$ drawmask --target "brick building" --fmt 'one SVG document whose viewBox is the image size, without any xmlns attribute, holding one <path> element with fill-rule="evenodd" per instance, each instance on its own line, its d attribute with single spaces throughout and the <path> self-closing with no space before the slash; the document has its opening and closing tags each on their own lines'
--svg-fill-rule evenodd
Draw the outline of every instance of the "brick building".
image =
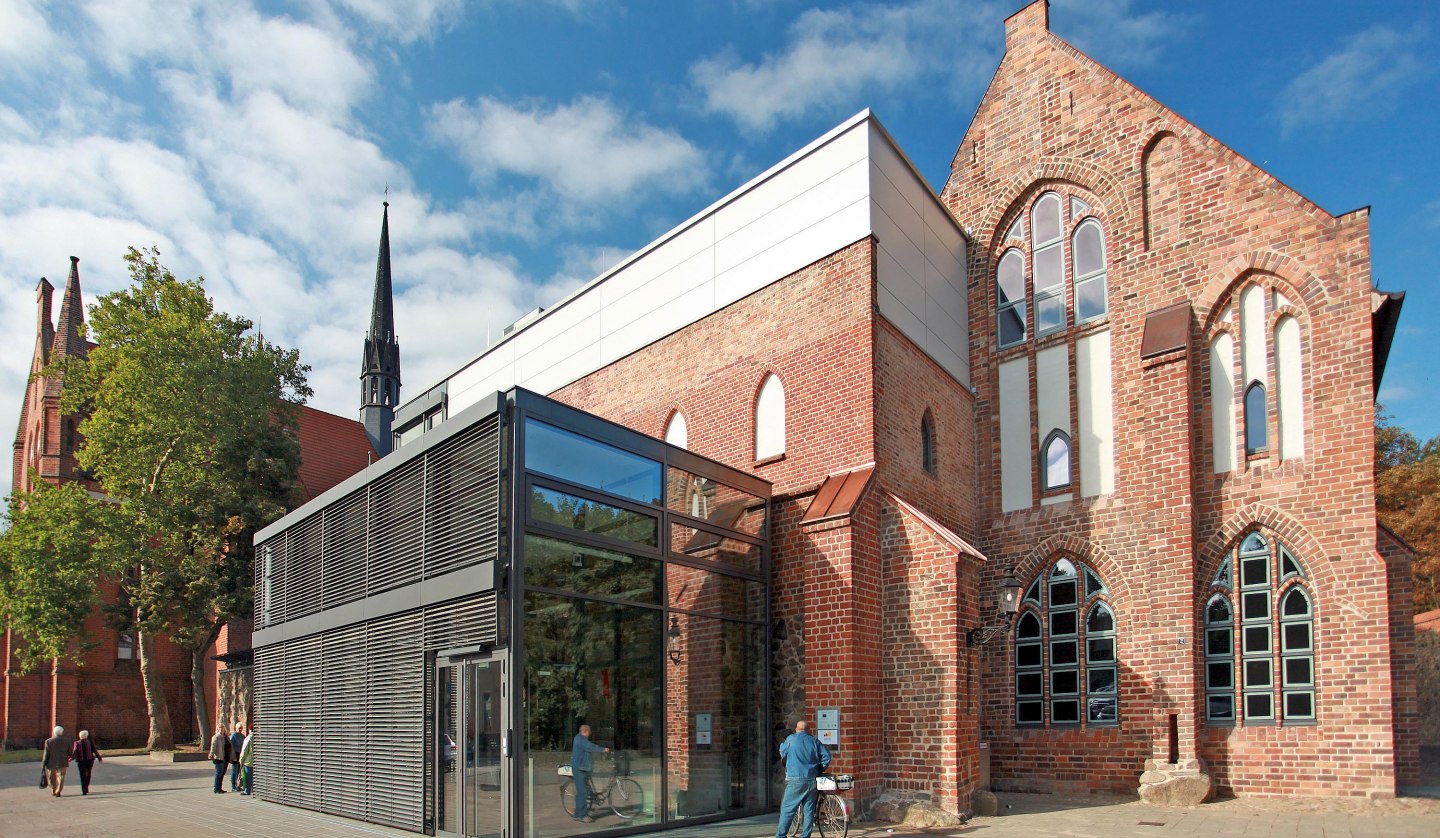
<svg viewBox="0 0 1440 838">
<path fill-rule="evenodd" d="M 61 725 L 71 732 L 88 728 L 104 746 L 144 745 L 148 737 L 149 725 L 134 636 L 109 627 L 98 609 L 85 620 L 85 637 L 97 645 L 78 663 L 62 659 L 29 674 L 20 674 L 12 645 L 19 642 L 6 627 L 2 653 L 7 664 L 0 678 L 0 740 L 12 747 L 33 746 L 49 737 L 52 726 Z M 52 312 L 54 287 L 42 277 L 37 288 L 36 344 L 14 444 L 12 470 L 14 492 L 33 489 L 32 476 L 49 483 L 80 481 L 92 492 L 104 491 L 76 462 L 78 416 L 63 415 L 59 408 L 64 378 L 45 374 L 46 368 L 68 356 L 83 356 L 91 346 L 83 337 L 84 314 L 78 257 L 72 257 L 58 318 Z M 302 499 L 309 499 L 365 467 L 375 455 L 361 423 L 302 405 L 298 430 L 302 459 L 298 477 Z M 206 717 L 228 723 L 245 718 L 249 708 L 249 690 L 245 678 L 250 632 L 248 620 L 223 627 L 213 650 L 229 663 L 220 668 L 213 659 L 207 661 Z M 185 741 L 198 735 L 189 653 L 171 642 L 158 642 L 154 647 L 176 741 Z M 115 582 L 101 581 L 100 598 L 111 601 L 120 593 Z M 388 254 L 382 231 L 382 260 L 388 272 Z"/>
<path fill-rule="evenodd" d="M 1006 52 L 936 196 L 869 111 L 848 120 L 550 308 L 523 319 L 499 342 L 395 412 L 396 463 L 318 499 L 261 535 L 277 552 L 307 545 L 305 519 L 340 514 L 362 486 L 372 505 L 406 463 L 421 462 L 480 414 L 507 416 L 498 395 L 522 387 L 768 482 L 768 731 L 807 717 L 836 745 L 836 769 L 856 773 L 859 800 L 927 801 L 963 813 L 977 790 L 1197 792 L 1390 796 L 1419 778 L 1409 549 L 1376 524 L 1373 506 L 1373 403 L 1403 295 L 1376 291 L 1370 277 L 1366 210 L 1332 216 L 1054 35 L 1042 0 L 1005 21 Z M 646 717 L 668 743 L 647 793 L 656 802 L 647 824 L 732 815 L 760 805 L 755 787 L 722 772 L 676 770 L 700 749 L 701 714 L 692 701 Z M 531 555 L 504 540 L 534 523 L 515 512 L 492 552 L 472 556 L 493 586 L 450 594 L 496 597 L 489 635 L 467 653 L 510 666 L 512 695 L 529 694 L 523 636 L 539 615 L 521 578 Z M 499 798 L 460 797 L 498 810 L 459 825 L 538 837 L 631 828 L 627 821 L 556 827 L 535 813 L 550 805 L 527 745 L 520 739 L 493 762 Z M 283 664 L 353 621 L 319 600 L 303 613 L 262 615 L 256 653 Z M 431 833 L 452 830 L 430 818 L 446 767 L 432 727 L 405 816 L 377 818 Z M 608 681 L 579 678 L 555 718 L 574 720 L 615 704 Z M 283 727 L 304 690 L 278 680 L 260 716 Z M 712 685 L 681 678 L 656 652 L 662 696 L 707 694 Z M 313 800 L 273 763 L 268 797 L 302 806 Z M 534 731 L 536 708 L 512 699 L 497 732 Z M 559 587 L 575 603 L 634 598 L 571 580 Z M 415 628 L 415 690 L 441 648 Z M 672 589 L 664 601 L 635 606 L 681 616 L 697 606 Z M 688 539 L 657 542 L 663 560 L 686 566 Z M 1016 613 L 1006 616 L 995 603 L 1012 578 Z M 586 661 L 546 659 L 546 670 L 587 671 Z M 713 523 L 720 510 L 701 505 L 688 513 Z M 313 585 L 300 563 L 286 584 Z"/>
</svg>

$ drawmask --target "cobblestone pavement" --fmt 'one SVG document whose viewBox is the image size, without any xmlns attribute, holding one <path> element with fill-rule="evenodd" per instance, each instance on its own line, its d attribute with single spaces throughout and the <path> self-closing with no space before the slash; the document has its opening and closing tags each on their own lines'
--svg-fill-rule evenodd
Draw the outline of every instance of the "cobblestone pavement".
<svg viewBox="0 0 1440 838">
<path fill-rule="evenodd" d="M 210 790 L 214 771 L 208 762 L 167 764 L 141 757 L 114 757 L 97 766 L 90 796 L 80 796 L 76 772 L 72 767 L 63 798 L 56 799 L 37 787 L 39 763 L 0 765 L 0 836 L 22 838 L 93 836 L 108 838 L 190 838 L 209 836 L 242 836 L 326 838 L 396 838 L 410 833 L 282 807 L 232 793 L 217 797 Z M 1001 794 L 1002 816 L 975 819 L 953 829 L 916 830 L 889 825 L 859 823 L 850 829 L 851 838 L 1048 838 L 1055 836 L 1114 838 L 1121 836 L 1293 836 L 1297 838 L 1440 837 L 1440 800 L 1409 798 L 1379 800 L 1302 798 L 1226 800 L 1190 809 L 1161 809 L 1128 798 Z M 775 833 L 773 815 L 662 833 L 669 838 L 767 838 Z"/>
</svg>

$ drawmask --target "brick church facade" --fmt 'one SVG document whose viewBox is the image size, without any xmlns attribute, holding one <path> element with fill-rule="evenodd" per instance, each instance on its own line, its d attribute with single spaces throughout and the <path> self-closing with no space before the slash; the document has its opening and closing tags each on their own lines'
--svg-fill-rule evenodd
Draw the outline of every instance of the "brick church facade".
<svg viewBox="0 0 1440 838">
<path fill-rule="evenodd" d="M 1038 0 L 1005 21 L 1006 53 L 955 155 L 947 185 L 936 197 L 868 111 L 834 130 L 536 318 L 397 413 L 400 442 L 436 404 L 454 412 L 515 384 L 740 469 L 771 482 L 771 717 L 776 730 L 823 707 L 839 710 L 837 768 L 856 774 L 861 799 L 927 800 L 963 813 L 976 790 L 1133 791 L 1203 776 L 1221 793 L 1389 796 L 1419 781 L 1409 548 L 1377 524 L 1373 500 L 1373 404 L 1402 298 L 1371 286 L 1367 209 L 1333 216 L 1048 31 L 1048 3 Z M 1006 623 L 993 604 L 1008 573 L 1019 582 L 1019 612 Z M 995 638 L 970 646 L 971 629 L 999 625 Z"/>
<path fill-rule="evenodd" d="M 272 659 L 277 681 L 259 683 L 261 723 L 295 749 L 259 772 L 261 797 L 301 806 L 334 805 L 297 766 L 313 736 L 344 735 L 417 763 L 375 781 L 409 784 L 368 819 L 433 832 L 446 805 L 446 744 L 422 722 L 437 713 L 435 660 L 530 673 L 522 636 L 559 608 L 629 608 L 678 645 L 642 665 L 546 659 L 544 675 L 592 672 L 565 682 L 586 712 L 618 704 L 624 678 L 688 666 L 675 613 L 691 616 L 682 591 L 523 587 L 505 561 L 539 561 L 506 526 L 560 532 L 521 509 L 497 524 L 493 548 L 465 555 L 468 589 L 427 590 L 429 530 L 396 502 L 402 475 L 418 488 L 476 415 L 503 426 L 505 395 L 520 387 L 666 442 L 664 464 L 688 451 L 765 481 L 767 614 L 739 619 L 766 650 L 763 740 L 804 717 L 836 741 L 836 769 L 857 775 L 853 800 L 933 803 L 962 814 L 980 789 L 1154 794 L 1199 780 L 1223 793 L 1391 796 L 1419 780 L 1409 549 L 1376 523 L 1373 499 L 1374 399 L 1403 296 L 1372 288 L 1366 210 L 1332 216 L 1049 32 L 1047 2 L 1038 0 L 1005 21 L 1006 52 L 936 196 L 870 112 L 848 120 L 547 310 L 522 320 L 491 348 L 390 414 L 399 354 L 367 343 L 366 429 L 394 432 L 395 452 L 260 535 L 276 556 L 276 590 L 256 633 L 257 656 Z M 666 746 L 653 754 L 653 824 L 727 816 L 775 801 L 758 783 L 676 770 L 709 754 L 712 715 L 701 706 L 637 703 Z M 511 834 L 564 836 L 585 828 L 528 820 L 542 738 L 519 699 L 483 716 L 509 750 L 475 739 L 458 760 L 493 757 L 498 779 L 465 794 L 496 803 Z M 327 600 L 310 561 L 363 504 L 394 544 L 421 544 L 413 581 L 364 581 L 353 601 Z M 318 665 L 330 656 L 394 676 L 384 691 L 415 698 L 345 718 L 313 706 Z M 689 520 L 701 532 L 735 524 L 634 496 L 601 501 L 647 521 Z M 666 531 L 635 552 L 673 568 L 709 568 Z M 619 490 L 518 462 L 581 497 Z M 621 540 L 571 527 L 573 539 L 614 560 Z M 464 644 L 441 621 L 477 602 Z M 360 678 L 349 676 L 332 692 L 374 697 Z M 393 341 L 393 317 L 374 319 L 371 340 Z M 1011 578 L 1018 604 L 1008 617 L 995 604 Z M 359 526 L 361 567 L 379 532 Z M 555 733 L 580 712 L 566 705 L 553 713 Z M 415 649 L 382 641 L 406 626 Z M 559 567 L 586 568 L 586 553 L 574 552 Z M 661 695 L 683 686 L 655 677 Z"/>
<path fill-rule="evenodd" d="M 20 641 L 6 628 L 2 653 L 7 664 L 0 683 L 0 739 L 9 747 L 33 747 L 49 737 L 53 725 L 62 725 L 70 734 L 88 728 L 104 748 L 145 744 L 149 725 L 134 635 L 111 628 L 98 608 L 85 620 L 84 637 L 97 645 L 80 661 L 58 660 L 22 675 L 12 645 Z M 12 486 L 16 493 L 33 489 L 35 479 L 49 483 L 80 482 L 93 493 L 104 489 L 79 467 L 76 457 L 80 417 L 60 413 L 63 377 L 45 374 L 48 367 L 67 357 L 82 356 L 93 346 L 84 339 L 84 307 L 78 257 L 72 257 L 58 317 L 53 314 L 53 285 L 42 277 L 37 287 L 36 344 L 13 449 Z M 376 456 L 360 422 L 301 406 L 298 433 L 303 461 L 297 478 L 302 499 L 317 495 L 363 468 Z M 246 619 L 223 627 L 206 661 L 206 718 L 225 724 L 246 720 L 251 706 L 248 676 L 251 625 Z M 198 735 L 189 652 L 163 639 L 153 645 L 175 739 L 181 743 Z M 113 601 L 120 593 L 115 581 L 99 582 L 101 601 Z M 388 272 L 388 253 L 382 227 L 382 262 Z"/>
</svg>

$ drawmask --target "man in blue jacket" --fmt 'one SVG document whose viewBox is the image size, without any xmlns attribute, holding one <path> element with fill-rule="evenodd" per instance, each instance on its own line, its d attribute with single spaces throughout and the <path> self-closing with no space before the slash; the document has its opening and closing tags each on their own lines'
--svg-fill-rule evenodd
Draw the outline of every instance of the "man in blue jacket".
<svg viewBox="0 0 1440 838">
<path fill-rule="evenodd" d="M 783 741 L 778 750 L 786 765 L 786 786 L 775 838 L 785 838 L 799 807 L 804 805 L 804 818 L 802 823 L 801 838 L 811 838 L 816 809 L 817 795 L 816 778 L 829 766 L 831 759 L 828 749 L 813 736 L 808 733 L 808 722 L 801 720 L 796 723 L 794 732 Z"/>
<path fill-rule="evenodd" d="M 587 724 L 582 724 L 572 742 L 572 772 L 575 789 L 575 808 L 574 819 L 589 822 L 588 809 L 590 781 L 590 776 L 593 771 L 593 753 L 609 752 L 609 748 L 598 745 L 590 741 L 591 727 Z"/>
</svg>

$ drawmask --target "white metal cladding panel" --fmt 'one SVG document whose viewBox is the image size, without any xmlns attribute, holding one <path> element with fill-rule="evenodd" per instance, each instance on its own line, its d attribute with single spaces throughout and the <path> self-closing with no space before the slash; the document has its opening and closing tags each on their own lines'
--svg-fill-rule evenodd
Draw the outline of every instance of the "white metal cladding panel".
<svg viewBox="0 0 1440 838">
<path fill-rule="evenodd" d="M 796 199 L 811 192 L 816 186 L 827 181 L 837 173 L 865 160 L 869 152 L 866 124 L 862 122 L 854 125 L 749 189 L 717 210 L 714 215 L 716 223 L 715 232 L 717 239 L 723 239 L 772 215 L 779 209 L 792 206 Z"/>
<path fill-rule="evenodd" d="M 514 365 L 515 345 L 517 338 L 495 347 L 450 377 L 447 383 L 447 410 L 450 415 L 454 415 L 498 391 L 505 391 L 515 386 Z"/>
<path fill-rule="evenodd" d="M 326 670 L 323 664 L 321 636 L 316 635 L 291 642 L 287 657 L 286 698 L 287 707 L 285 767 L 286 802 L 290 805 L 313 810 L 321 809 L 321 775 L 327 770 L 334 770 L 333 754 L 327 755 L 326 745 L 331 741 L 323 737 L 322 697 L 325 691 Z"/>
<path fill-rule="evenodd" d="M 1114 493 L 1115 489 L 1113 390 L 1110 330 L 1104 330 L 1077 340 L 1077 399 L 1079 414 L 1080 493 L 1082 497 Z"/>
<path fill-rule="evenodd" d="M 365 592 L 367 540 L 367 490 L 362 487 L 324 510 L 324 551 L 322 559 L 323 592 L 323 607 L 329 608 L 361 598 Z"/>
<path fill-rule="evenodd" d="M 714 219 L 706 218 L 669 240 L 666 244 L 608 277 L 597 288 L 601 301 L 602 322 L 605 335 L 675 298 L 708 284 L 714 275 Z"/>
<path fill-rule="evenodd" d="M 424 459 L 416 459 L 387 474 L 370 486 L 370 525 L 369 534 L 370 554 L 368 562 L 367 591 L 372 594 L 417 581 L 420 577 L 424 530 L 422 526 Z"/>
<path fill-rule="evenodd" d="M 286 531 L 287 552 L 284 566 L 286 597 L 283 619 L 290 620 L 321 610 L 321 552 L 323 533 L 321 516 L 310 516 Z"/>
<path fill-rule="evenodd" d="M 365 771 L 367 787 L 366 820 L 415 831 L 423 828 L 423 752 L 424 682 L 423 619 L 420 610 L 372 623 L 368 633 L 367 686 L 367 761 Z"/>
<path fill-rule="evenodd" d="M 1052 430 L 1060 430 L 1070 437 L 1074 433 L 1071 426 L 1070 402 L 1069 347 L 1063 343 L 1057 346 L 1049 347 L 1036 353 L 1037 429 L 1037 448 L 1042 445 Z"/>
<path fill-rule="evenodd" d="M 544 393 L 552 392 L 639 348 L 681 328 L 870 234 L 867 120 L 861 120 L 700 217 L 631 262 L 593 284 L 452 375 L 447 385 L 452 414 L 496 391 L 519 385 Z"/>
<path fill-rule="evenodd" d="M 602 342 L 602 362 L 607 364 L 619 359 L 710 313 L 715 310 L 713 284 L 708 281 L 702 285 L 649 311 L 645 316 L 637 318 L 610 331 Z"/>
<path fill-rule="evenodd" d="M 431 577 L 499 556 L 499 510 L 500 454 L 498 417 L 492 416 L 427 453 L 425 577 Z"/>
<path fill-rule="evenodd" d="M 1215 473 L 1227 473 L 1234 470 L 1236 465 L 1236 431 L 1237 415 L 1234 382 L 1234 353 L 1233 340 L 1229 332 L 1220 332 L 1213 341 L 1210 352 L 1210 388 L 1212 421 L 1212 443 L 1209 447 L 1213 453 Z"/>
<path fill-rule="evenodd" d="M 835 172 L 745 225 L 728 232 L 721 230 L 724 215 L 717 217 L 717 240 L 715 250 L 715 269 L 718 276 L 744 265 L 766 263 L 759 258 L 769 253 L 785 254 L 784 268 L 754 276 L 752 291 L 792 272 L 868 234 L 868 167 L 863 158 L 840 171 Z M 839 209 L 862 204 L 864 222 L 857 227 Z"/>
<path fill-rule="evenodd" d="M 283 764 L 283 747 L 284 735 L 283 712 L 284 646 L 277 645 L 254 650 L 254 722 L 257 728 L 253 764 L 254 793 L 265 800 L 279 801 L 284 788 L 280 769 Z"/>
<path fill-rule="evenodd" d="M 601 329 L 599 294 L 592 292 L 575 298 L 525 328 L 523 340 L 517 341 L 515 371 L 517 383 L 524 387 L 529 379 L 562 362 L 571 362 L 578 353 L 581 364 L 587 361 L 598 364 Z"/>
<path fill-rule="evenodd" d="M 362 767 L 369 762 L 366 731 L 367 723 L 367 672 L 365 659 L 368 654 L 365 625 L 361 625 L 327 633 L 322 642 L 324 685 L 318 696 L 323 708 L 319 741 L 326 750 L 338 749 L 339 753 L 327 753 L 326 758 L 332 762 L 327 770 L 321 772 L 321 808 L 323 812 L 350 817 L 359 817 L 365 810 L 368 795 Z"/>
<path fill-rule="evenodd" d="M 872 225 L 881 254 L 877 262 L 877 281 L 881 288 L 880 312 L 959 382 L 968 384 L 968 314 L 964 239 L 942 205 L 876 127 L 873 132 L 871 167 Z"/>
<path fill-rule="evenodd" d="M 1002 512 L 1032 506 L 1032 466 L 1030 432 L 1029 358 L 1022 357 L 1000 364 L 999 370 Z"/>
</svg>

